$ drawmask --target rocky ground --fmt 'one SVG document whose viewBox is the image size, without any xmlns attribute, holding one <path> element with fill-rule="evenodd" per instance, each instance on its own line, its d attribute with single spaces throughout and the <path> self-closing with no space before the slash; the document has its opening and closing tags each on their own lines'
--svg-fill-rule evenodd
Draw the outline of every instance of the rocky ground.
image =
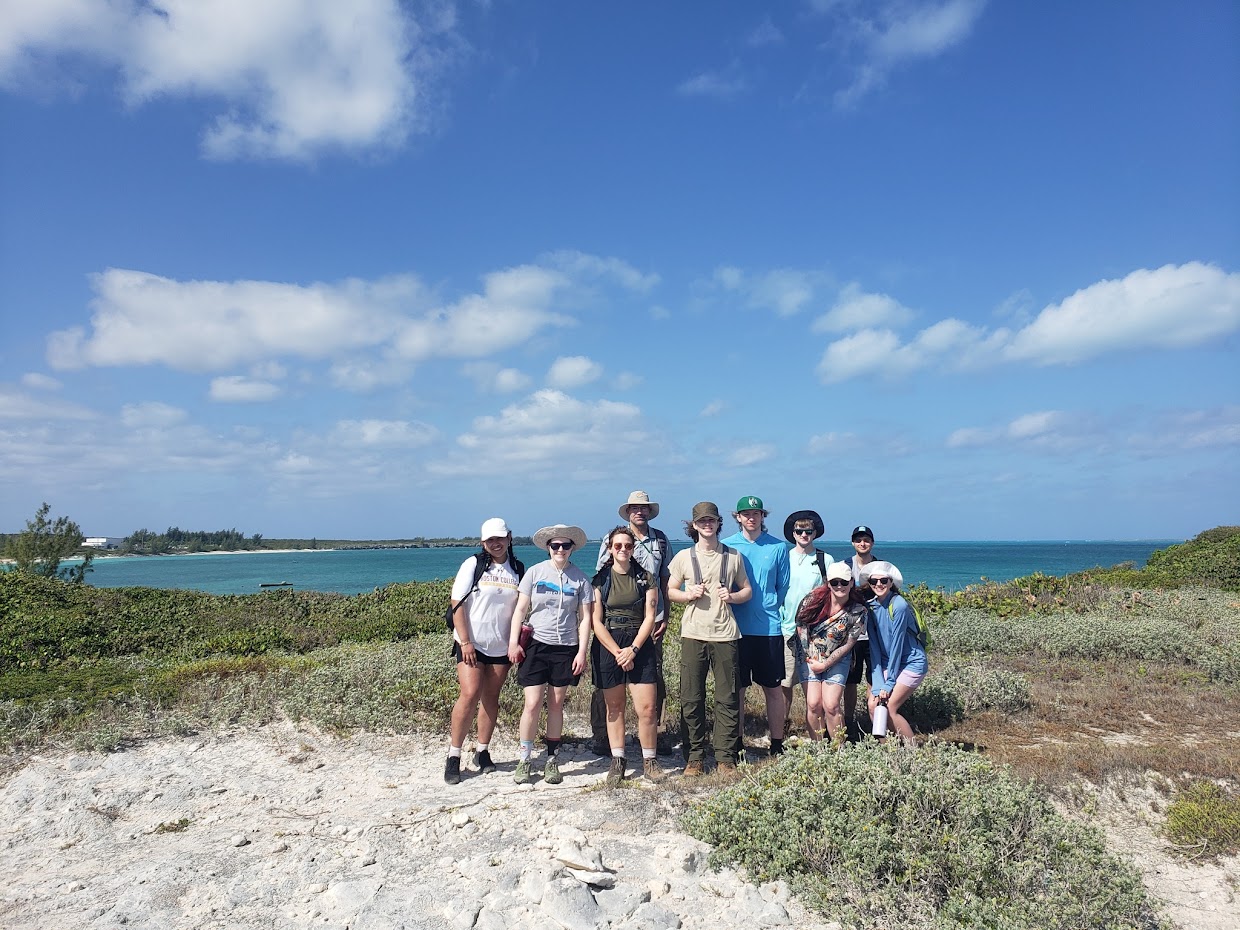
<svg viewBox="0 0 1240 930">
<path fill-rule="evenodd" d="M 469 767 L 457 787 L 442 782 L 444 747 L 421 738 L 366 735 L 338 739 L 280 726 L 251 732 L 155 742 L 110 755 L 50 754 L 33 757 L 9 772 L 0 794 L 0 925 L 10 930 L 97 928 L 352 928 L 358 930 L 459 927 L 486 930 L 719 928 L 834 927 L 808 915 L 780 882 L 756 887 L 735 873 L 707 868 L 707 847 L 678 831 L 675 820 L 687 794 L 675 781 L 658 790 L 637 779 L 624 791 L 601 788 L 608 761 L 566 746 L 561 752 L 564 784 L 514 785 L 511 756 L 497 747 L 500 772 L 483 777 Z M 1236 865 L 1184 866 L 1169 858 L 1150 828 L 1133 832 L 1131 815 L 1107 827 L 1119 847 L 1128 842 L 1153 892 L 1169 904 L 1168 914 L 1180 927 L 1219 930 L 1236 927 Z"/>
</svg>

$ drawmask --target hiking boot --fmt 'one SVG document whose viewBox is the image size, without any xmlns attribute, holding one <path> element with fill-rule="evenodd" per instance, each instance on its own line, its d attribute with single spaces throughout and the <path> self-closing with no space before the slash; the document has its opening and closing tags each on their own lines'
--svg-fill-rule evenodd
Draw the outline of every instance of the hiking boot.
<svg viewBox="0 0 1240 930">
<path fill-rule="evenodd" d="M 618 757 L 612 757 L 610 768 L 606 780 L 607 787 L 612 788 L 618 787 L 625 776 L 625 759 Z"/>
<path fill-rule="evenodd" d="M 460 783 L 460 758 L 457 756 L 448 756 L 444 771 L 444 781 L 448 784 L 454 785 Z"/>
<path fill-rule="evenodd" d="M 488 774 L 493 773 L 498 769 L 490 757 L 489 750 L 482 750 L 475 753 L 475 761 L 481 774 Z"/>
<path fill-rule="evenodd" d="M 737 765 L 731 762 L 719 762 L 716 766 L 716 772 L 722 775 L 734 776 L 737 771 Z"/>
<path fill-rule="evenodd" d="M 529 784 L 532 780 L 530 759 L 522 759 L 518 761 L 514 774 L 514 781 L 518 784 Z"/>
<path fill-rule="evenodd" d="M 770 739 L 769 754 L 772 758 L 773 757 L 783 754 L 784 750 L 783 741 L 778 739 Z"/>
<path fill-rule="evenodd" d="M 698 760 L 687 761 L 681 777 L 692 778 L 700 777 L 704 775 L 703 763 Z"/>
<path fill-rule="evenodd" d="M 555 756 L 549 756 L 544 769 L 543 777 L 545 782 L 552 785 L 559 784 L 563 781 L 563 777 L 559 769 L 557 760 Z"/>
<path fill-rule="evenodd" d="M 645 778 L 654 783 L 663 782 L 666 776 L 661 766 L 655 758 L 646 758 L 643 763 L 643 770 Z"/>
</svg>

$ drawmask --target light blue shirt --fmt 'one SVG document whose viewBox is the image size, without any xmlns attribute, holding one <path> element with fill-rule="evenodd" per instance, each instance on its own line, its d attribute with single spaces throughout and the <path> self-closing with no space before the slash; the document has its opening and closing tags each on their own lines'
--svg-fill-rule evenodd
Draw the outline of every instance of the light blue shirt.
<svg viewBox="0 0 1240 930">
<path fill-rule="evenodd" d="M 794 548 L 789 550 L 790 582 L 781 611 L 781 631 L 785 639 L 796 631 L 795 620 L 796 613 L 804 597 L 815 588 L 826 582 L 819 570 L 815 551 L 804 555 Z M 823 553 L 823 563 L 828 569 L 834 560 L 830 554 Z"/>
<path fill-rule="evenodd" d="M 741 531 L 721 541 L 740 553 L 753 591 L 753 597 L 748 602 L 731 605 L 742 636 L 780 636 L 782 631 L 780 612 L 789 588 L 790 580 L 790 566 L 787 547 L 784 541 L 764 532 L 751 543 Z"/>
</svg>

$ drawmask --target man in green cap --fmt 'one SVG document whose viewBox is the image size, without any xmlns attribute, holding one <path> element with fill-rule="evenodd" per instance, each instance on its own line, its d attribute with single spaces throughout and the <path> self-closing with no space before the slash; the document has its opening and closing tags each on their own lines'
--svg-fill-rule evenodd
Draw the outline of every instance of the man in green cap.
<svg viewBox="0 0 1240 930">
<path fill-rule="evenodd" d="M 784 727 L 787 711 L 782 684 L 785 677 L 784 641 L 780 611 L 790 585 L 790 564 L 788 550 L 783 541 L 766 532 L 765 518 L 769 513 L 761 498 L 752 495 L 740 497 L 733 513 L 740 531 L 721 541 L 741 554 L 754 595 L 749 601 L 735 606 L 734 611 L 741 635 L 739 655 L 739 682 L 742 692 L 751 682 L 763 687 L 772 756 L 782 753 Z"/>
</svg>

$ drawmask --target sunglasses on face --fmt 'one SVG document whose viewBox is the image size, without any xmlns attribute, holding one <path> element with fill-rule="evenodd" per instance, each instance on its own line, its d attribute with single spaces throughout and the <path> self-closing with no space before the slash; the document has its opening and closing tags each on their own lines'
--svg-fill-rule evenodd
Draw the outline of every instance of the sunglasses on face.
<svg viewBox="0 0 1240 930">
<path fill-rule="evenodd" d="M 891 584 L 892 580 L 890 577 L 871 577 L 869 580 L 871 586 L 876 585 L 887 585 Z"/>
<path fill-rule="evenodd" d="M 793 528 L 793 533 L 796 535 L 812 535 L 814 531 L 813 527 L 807 528 L 798 528 Z"/>
<path fill-rule="evenodd" d="M 613 551 L 619 552 L 632 551 L 634 547 L 632 544 L 615 544 L 611 547 Z"/>
<path fill-rule="evenodd" d="M 828 583 L 831 588 L 846 588 L 851 585 L 851 581 L 840 579 L 831 579 Z"/>
<path fill-rule="evenodd" d="M 571 540 L 566 542 L 549 542 L 549 549 L 554 551 L 569 550 L 573 548 L 574 544 Z"/>
</svg>

